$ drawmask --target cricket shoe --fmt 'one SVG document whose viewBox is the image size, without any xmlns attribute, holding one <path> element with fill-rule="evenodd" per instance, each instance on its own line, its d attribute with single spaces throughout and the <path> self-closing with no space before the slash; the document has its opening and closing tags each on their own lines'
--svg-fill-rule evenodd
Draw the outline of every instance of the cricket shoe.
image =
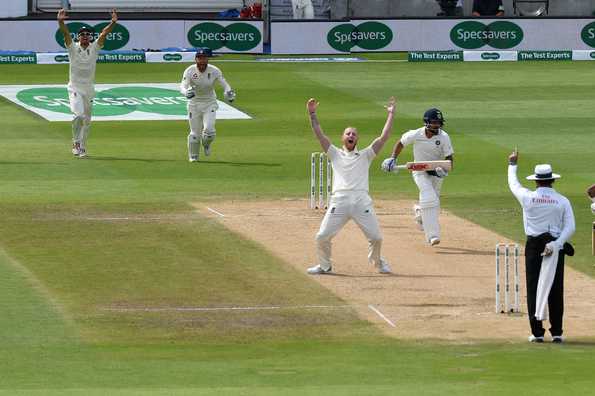
<svg viewBox="0 0 595 396">
<path fill-rule="evenodd" d="M 87 157 L 87 154 L 86 149 L 81 147 L 79 150 L 78 158 L 82 159 L 83 158 Z"/>
<path fill-rule="evenodd" d="M 555 343 L 556 343 L 560 344 L 564 342 L 564 338 L 561 336 L 553 336 L 552 338 L 552 342 Z"/>
<path fill-rule="evenodd" d="M 440 243 L 440 239 L 437 237 L 432 237 L 429 242 L 431 246 L 435 246 L 439 244 Z"/>
<path fill-rule="evenodd" d="M 80 143 L 73 143 L 72 148 L 72 154 L 76 157 L 78 157 L 80 154 Z"/>
<path fill-rule="evenodd" d="M 325 274 L 331 273 L 332 269 L 332 267 L 329 268 L 325 270 L 320 265 L 316 265 L 307 269 L 307 273 L 312 275 Z"/>
<path fill-rule="evenodd" d="M 535 335 L 531 335 L 528 337 L 528 341 L 532 343 L 542 343 L 544 342 L 544 338 L 543 336 L 539 337 L 533 336 Z"/>
<path fill-rule="evenodd" d="M 392 271 L 387 261 L 383 259 L 381 259 L 379 263 L 376 267 L 377 269 L 380 274 L 390 274 L 393 272 Z"/>
<path fill-rule="evenodd" d="M 414 213 L 414 220 L 419 230 L 423 231 L 423 224 L 422 219 L 421 208 L 418 206 L 420 205 L 414 205 L 413 209 Z"/>
<path fill-rule="evenodd" d="M 198 162 L 198 155 L 193 155 L 189 157 L 189 162 Z"/>
</svg>

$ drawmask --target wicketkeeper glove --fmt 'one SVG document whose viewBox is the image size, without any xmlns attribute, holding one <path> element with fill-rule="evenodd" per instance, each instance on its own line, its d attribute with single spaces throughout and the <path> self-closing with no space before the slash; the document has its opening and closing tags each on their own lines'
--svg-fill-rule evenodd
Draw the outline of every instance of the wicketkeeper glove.
<svg viewBox="0 0 595 396">
<path fill-rule="evenodd" d="M 224 95 L 227 101 L 231 103 L 232 102 L 235 100 L 236 96 L 236 94 L 234 90 L 230 90 L 226 92 L 225 91 Z"/>
<path fill-rule="evenodd" d="M 391 157 L 384 160 L 381 165 L 381 170 L 385 171 L 386 172 L 392 172 L 396 173 L 398 170 L 397 166 L 396 168 L 397 162 L 397 158 L 396 158 Z"/>
<path fill-rule="evenodd" d="M 192 98 L 196 95 L 193 89 L 189 89 L 186 93 L 185 95 L 187 99 L 191 99 Z"/>
<path fill-rule="evenodd" d="M 448 171 L 447 171 L 441 167 L 436 167 L 434 170 L 436 174 L 437 177 L 442 178 L 446 177 L 448 175 Z"/>
</svg>

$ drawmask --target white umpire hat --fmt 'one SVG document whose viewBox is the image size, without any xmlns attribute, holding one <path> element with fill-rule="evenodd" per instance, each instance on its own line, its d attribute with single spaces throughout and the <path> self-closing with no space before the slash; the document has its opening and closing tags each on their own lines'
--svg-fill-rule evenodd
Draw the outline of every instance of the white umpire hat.
<svg viewBox="0 0 595 396">
<path fill-rule="evenodd" d="M 534 174 L 526 177 L 527 180 L 552 180 L 561 178 L 560 175 L 552 172 L 552 168 L 550 164 L 539 164 L 535 166 Z"/>
</svg>

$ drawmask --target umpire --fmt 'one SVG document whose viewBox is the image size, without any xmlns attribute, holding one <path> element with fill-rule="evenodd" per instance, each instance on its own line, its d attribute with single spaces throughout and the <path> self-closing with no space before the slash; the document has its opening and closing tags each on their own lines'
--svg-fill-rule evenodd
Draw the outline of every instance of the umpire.
<svg viewBox="0 0 595 396">
<path fill-rule="evenodd" d="M 553 282 L 548 299 L 550 330 L 553 343 L 563 343 L 563 295 L 564 255 L 573 255 L 572 247 L 567 242 L 575 231 L 575 222 L 572 208 L 568 199 L 557 192 L 552 188 L 553 182 L 561 176 L 553 173 L 550 164 L 540 164 L 535 167 L 535 173 L 526 178 L 536 182 L 536 190 L 532 191 L 521 186 L 517 178 L 518 153 L 516 149 L 509 157 L 508 176 L 508 182 L 510 190 L 522 206 L 524 229 L 527 239 L 525 250 L 525 255 L 527 298 L 527 309 L 532 335 L 528 337 L 530 342 L 543 342 L 545 331 L 541 320 L 536 320 L 536 295 L 543 257 L 551 255 L 555 249 L 559 251 L 558 259 Z"/>
</svg>

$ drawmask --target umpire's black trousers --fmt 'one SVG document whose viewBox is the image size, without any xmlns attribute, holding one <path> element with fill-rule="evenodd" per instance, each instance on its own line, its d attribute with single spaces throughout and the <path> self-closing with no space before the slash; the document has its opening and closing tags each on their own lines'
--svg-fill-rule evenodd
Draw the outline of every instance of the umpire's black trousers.
<svg viewBox="0 0 595 396">
<path fill-rule="evenodd" d="M 525 248 L 525 261 L 528 315 L 532 333 L 535 337 L 542 337 L 545 332 L 541 321 L 535 320 L 536 300 L 537 287 L 542 260 L 542 253 L 547 243 L 556 239 L 551 234 L 545 233 L 536 237 L 528 236 Z M 560 250 L 553 284 L 548 298 L 549 320 L 551 325 L 550 332 L 552 336 L 561 336 L 563 332 L 562 328 L 563 322 L 563 289 L 564 267 L 564 251 Z"/>
</svg>

